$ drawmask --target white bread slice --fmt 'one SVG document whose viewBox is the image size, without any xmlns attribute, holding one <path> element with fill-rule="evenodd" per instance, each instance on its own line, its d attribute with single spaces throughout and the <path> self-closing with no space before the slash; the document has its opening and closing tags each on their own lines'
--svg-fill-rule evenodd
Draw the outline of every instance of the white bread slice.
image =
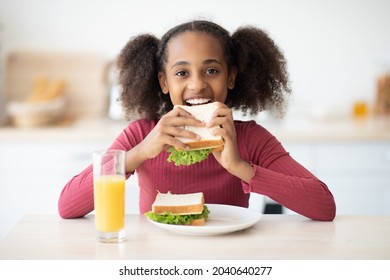
<svg viewBox="0 0 390 280">
<path fill-rule="evenodd" d="M 195 141 L 192 139 L 180 137 L 176 138 L 186 144 L 190 147 L 190 150 L 197 150 L 202 149 L 211 148 L 215 151 L 219 151 L 223 149 L 223 139 L 219 136 L 215 136 L 210 133 L 213 128 L 201 127 L 188 126 L 184 126 L 184 129 L 188 130 L 200 135 L 201 139 L 200 141 Z M 211 117 L 214 112 L 217 108 L 216 103 L 210 103 L 206 104 L 192 106 L 180 105 L 174 105 L 181 108 L 192 114 L 195 118 L 203 122 L 207 125 L 211 121 Z"/>
<path fill-rule="evenodd" d="M 199 192 L 199 193 L 184 194 L 158 193 L 154 202 L 152 205 L 152 212 L 159 214 L 161 214 L 167 211 L 174 214 L 183 215 L 198 214 L 202 213 L 204 206 L 204 198 L 203 193 Z"/>
</svg>

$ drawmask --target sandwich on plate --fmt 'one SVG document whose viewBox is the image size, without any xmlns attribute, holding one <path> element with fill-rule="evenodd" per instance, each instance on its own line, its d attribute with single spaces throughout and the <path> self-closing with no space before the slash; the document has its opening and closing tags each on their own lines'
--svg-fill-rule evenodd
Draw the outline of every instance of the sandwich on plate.
<svg viewBox="0 0 390 280">
<path fill-rule="evenodd" d="M 154 202 L 152 205 L 152 210 L 144 214 L 150 219 L 150 220 L 161 223 L 177 225 L 184 225 L 201 226 L 205 225 L 207 219 L 210 212 L 204 202 L 204 197 L 202 192 L 186 194 L 173 194 L 169 193 L 158 193 Z"/>
<path fill-rule="evenodd" d="M 184 129 L 188 130 L 200 135 L 201 139 L 197 141 L 188 138 L 178 137 L 178 139 L 187 145 L 191 149 L 187 150 L 182 150 L 172 147 L 167 151 L 171 153 L 167 160 L 170 162 L 174 162 L 176 166 L 183 165 L 190 165 L 202 161 L 208 157 L 211 152 L 220 151 L 223 149 L 224 144 L 223 139 L 219 136 L 215 136 L 210 133 L 214 128 L 189 126 L 184 126 Z M 216 103 L 208 103 L 206 104 L 189 106 L 187 105 L 175 105 L 175 107 L 180 107 L 193 115 L 197 119 L 204 122 L 206 124 L 210 122 L 213 113 L 217 108 Z"/>
</svg>

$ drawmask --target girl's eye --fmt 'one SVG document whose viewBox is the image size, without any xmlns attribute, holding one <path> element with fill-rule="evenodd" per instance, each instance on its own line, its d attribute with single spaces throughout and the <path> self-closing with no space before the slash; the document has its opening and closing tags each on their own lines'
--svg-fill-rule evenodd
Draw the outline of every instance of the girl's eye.
<svg viewBox="0 0 390 280">
<path fill-rule="evenodd" d="M 182 70 L 180 71 L 178 71 L 174 74 L 177 76 L 184 76 L 188 73 L 186 71 Z"/>
<path fill-rule="evenodd" d="M 218 72 L 218 70 L 211 68 L 209 70 L 208 68 L 205 72 L 208 74 L 217 74 Z"/>
</svg>

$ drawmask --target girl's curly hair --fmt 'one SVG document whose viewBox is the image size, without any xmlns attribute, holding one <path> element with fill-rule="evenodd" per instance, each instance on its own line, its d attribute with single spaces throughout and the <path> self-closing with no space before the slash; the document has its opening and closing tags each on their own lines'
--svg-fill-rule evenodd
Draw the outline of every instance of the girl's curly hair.
<svg viewBox="0 0 390 280">
<path fill-rule="evenodd" d="M 229 91 L 225 103 L 230 107 L 252 115 L 265 110 L 273 110 L 283 115 L 285 109 L 286 97 L 291 92 L 285 58 L 283 54 L 271 38 L 261 29 L 254 27 L 241 27 L 231 35 L 224 28 L 210 21 L 198 20 L 179 25 L 169 30 L 160 40 L 153 35 L 145 34 L 132 37 L 121 51 L 117 59 L 118 81 L 120 88 L 120 98 L 127 117 L 131 116 L 135 112 L 146 118 L 157 119 L 172 109 L 173 105 L 168 95 L 162 93 L 158 79 L 158 73 L 163 70 L 168 57 L 167 46 L 171 39 L 187 31 L 198 31 L 207 33 L 218 39 L 225 52 L 225 56 L 229 69 L 234 66 L 238 69 L 235 88 Z"/>
</svg>

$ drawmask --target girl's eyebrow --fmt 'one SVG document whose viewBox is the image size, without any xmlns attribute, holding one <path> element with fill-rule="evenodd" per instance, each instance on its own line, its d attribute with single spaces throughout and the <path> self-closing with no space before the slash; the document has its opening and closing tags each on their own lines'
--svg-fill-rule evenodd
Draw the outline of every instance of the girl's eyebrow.
<svg viewBox="0 0 390 280">
<path fill-rule="evenodd" d="M 214 63 L 216 63 L 222 66 L 222 63 L 216 59 L 206 59 L 206 60 L 202 62 L 204 63 L 202 64 L 207 65 Z M 176 66 L 186 66 L 190 65 L 190 63 L 186 61 L 179 61 L 175 63 L 171 66 L 171 69 Z"/>
<path fill-rule="evenodd" d="M 185 61 L 179 61 L 175 63 L 171 66 L 171 69 L 176 66 L 184 66 L 189 65 L 189 62 Z"/>
<path fill-rule="evenodd" d="M 216 63 L 222 66 L 222 63 L 216 59 L 208 59 L 204 61 L 203 64 L 207 65 L 209 64 Z"/>
</svg>

